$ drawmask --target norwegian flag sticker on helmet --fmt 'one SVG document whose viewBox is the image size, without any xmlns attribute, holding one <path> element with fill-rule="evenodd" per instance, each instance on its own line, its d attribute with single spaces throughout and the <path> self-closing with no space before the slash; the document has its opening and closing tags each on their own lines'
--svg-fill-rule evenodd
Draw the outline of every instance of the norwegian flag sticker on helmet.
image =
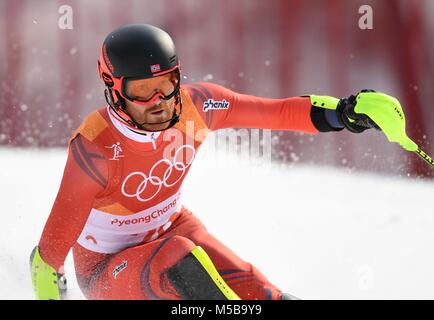
<svg viewBox="0 0 434 320">
<path fill-rule="evenodd" d="M 161 64 L 155 64 L 153 65 L 152 66 L 151 64 L 150 69 L 152 73 L 159 72 L 161 70 L 160 65 Z"/>
</svg>

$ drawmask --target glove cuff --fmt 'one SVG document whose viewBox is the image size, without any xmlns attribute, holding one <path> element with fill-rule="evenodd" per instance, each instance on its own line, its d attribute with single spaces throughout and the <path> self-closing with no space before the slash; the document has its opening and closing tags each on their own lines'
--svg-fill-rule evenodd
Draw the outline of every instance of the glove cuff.
<svg viewBox="0 0 434 320">
<path fill-rule="evenodd" d="M 337 115 L 336 118 L 336 122 L 334 122 L 330 121 L 330 113 L 334 113 L 337 111 L 319 108 L 313 106 L 312 105 L 310 114 L 311 120 L 315 127 L 319 132 L 325 132 L 340 131 L 344 129 L 343 125 L 338 127 L 334 125 L 336 125 L 338 121 Z"/>
<path fill-rule="evenodd" d="M 336 109 L 339 103 L 339 99 L 329 96 L 323 96 L 311 95 L 309 96 L 311 103 L 311 110 L 310 115 L 312 122 L 318 131 L 322 132 L 339 131 L 343 130 L 344 126 L 339 119 L 336 113 Z"/>
</svg>

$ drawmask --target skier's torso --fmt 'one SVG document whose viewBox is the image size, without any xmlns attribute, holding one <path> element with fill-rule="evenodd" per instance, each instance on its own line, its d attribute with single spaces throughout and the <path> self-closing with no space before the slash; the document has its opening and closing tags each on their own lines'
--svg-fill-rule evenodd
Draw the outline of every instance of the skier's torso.
<svg viewBox="0 0 434 320">
<path fill-rule="evenodd" d="M 181 205 L 181 185 L 201 144 L 209 131 L 227 128 L 257 128 L 299 131 L 317 133 L 310 117 L 311 106 L 309 97 L 297 97 L 281 99 L 269 99 L 239 94 L 213 83 L 197 83 L 181 87 L 183 107 L 179 122 L 173 128 L 154 135 L 153 139 L 141 136 L 132 138 L 129 130 L 112 119 L 106 107 L 89 115 L 73 136 L 69 145 L 68 156 L 60 188 L 39 243 L 41 255 L 45 261 L 56 269 L 61 268 L 69 251 L 73 247 L 76 271 L 81 274 L 87 274 L 96 268 L 114 253 L 164 235 L 165 230 L 182 222 L 182 218 L 175 221 L 180 211 L 182 216 L 185 211 Z"/>
<path fill-rule="evenodd" d="M 104 155 L 108 166 L 108 174 L 105 191 L 96 198 L 86 223 L 77 241 L 79 245 L 91 251 L 106 254 L 118 252 L 125 248 L 156 239 L 166 231 L 178 216 L 181 208 L 181 189 L 182 183 L 190 168 L 199 147 L 207 133 L 207 127 L 187 94 L 183 92 L 183 111 L 179 123 L 169 130 L 150 134 L 150 137 L 142 137 L 149 142 L 138 142 L 124 135 L 123 131 L 128 134 L 127 128 L 122 126 L 111 114 L 109 108 L 104 108 L 96 111 L 87 118 L 76 132 L 96 145 Z M 104 183 L 104 177 L 98 177 Z"/>
</svg>

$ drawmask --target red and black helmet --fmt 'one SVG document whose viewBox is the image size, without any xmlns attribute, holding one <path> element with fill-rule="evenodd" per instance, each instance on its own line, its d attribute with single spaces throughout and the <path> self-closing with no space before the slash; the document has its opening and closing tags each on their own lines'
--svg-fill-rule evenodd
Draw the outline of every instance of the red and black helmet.
<svg viewBox="0 0 434 320">
<path fill-rule="evenodd" d="M 104 40 L 98 64 L 99 75 L 106 86 L 105 95 L 107 101 L 117 119 L 138 133 L 147 132 L 143 127 L 144 123 L 140 124 L 127 114 L 125 107 L 125 100 L 129 100 L 146 107 L 151 99 L 144 101 L 128 95 L 126 88 L 128 81 L 158 77 L 173 72 L 174 84 L 174 91 L 167 95 L 158 94 L 160 99 L 168 100 L 174 97 L 176 102 L 179 106 L 179 113 L 175 110 L 172 118 L 162 123 L 170 122 L 167 129 L 178 123 L 182 108 L 182 104 L 180 92 L 180 66 L 174 42 L 166 32 L 154 26 L 145 24 L 131 24 L 119 28 L 111 32 Z"/>
</svg>

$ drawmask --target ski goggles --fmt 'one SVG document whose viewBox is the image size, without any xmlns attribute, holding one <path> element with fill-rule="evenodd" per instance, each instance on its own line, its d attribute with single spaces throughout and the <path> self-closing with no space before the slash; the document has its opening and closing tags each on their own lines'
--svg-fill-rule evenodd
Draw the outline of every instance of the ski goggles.
<svg viewBox="0 0 434 320">
<path fill-rule="evenodd" d="M 176 95 L 180 87 L 180 73 L 178 69 L 176 69 L 168 73 L 152 78 L 127 78 L 122 80 L 122 92 L 125 98 L 137 104 L 141 105 L 148 106 L 161 100 L 169 100 Z"/>
</svg>

